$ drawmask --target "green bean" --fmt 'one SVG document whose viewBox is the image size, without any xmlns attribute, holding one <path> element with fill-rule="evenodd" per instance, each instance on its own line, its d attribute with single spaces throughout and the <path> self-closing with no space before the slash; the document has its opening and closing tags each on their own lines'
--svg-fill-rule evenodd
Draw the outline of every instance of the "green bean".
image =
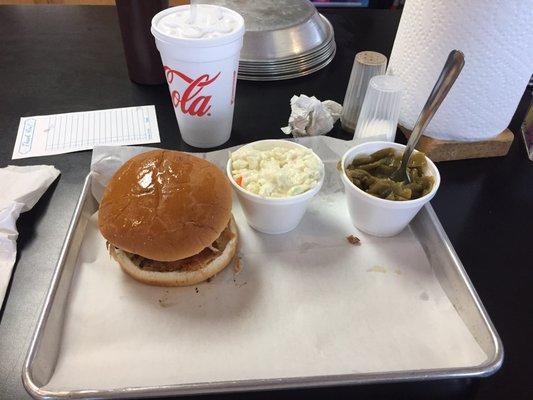
<svg viewBox="0 0 533 400">
<path fill-rule="evenodd" d="M 418 152 L 411 157 L 408 167 L 408 173 L 410 178 L 410 182 L 396 182 L 389 178 L 397 170 L 401 163 L 401 154 L 397 154 L 393 148 L 385 148 L 369 155 L 361 155 L 357 157 L 345 168 L 347 176 L 356 186 L 370 194 L 384 199 L 396 201 L 404 201 L 418 198 L 423 196 L 430 192 L 434 184 L 434 177 L 426 175 L 427 165 L 426 156 L 422 153 Z"/>
</svg>

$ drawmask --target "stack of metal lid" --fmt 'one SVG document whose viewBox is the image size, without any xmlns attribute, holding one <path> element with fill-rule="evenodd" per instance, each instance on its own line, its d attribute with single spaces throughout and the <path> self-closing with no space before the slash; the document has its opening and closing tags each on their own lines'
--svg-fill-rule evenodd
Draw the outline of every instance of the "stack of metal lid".
<svg viewBox="0 0 533 400">
<path fill-rule="evenodd" d="M 313 4 L 307 0 L 200 0 L 201 3 L 215 4 L 224 6 L 239 12 L 244 18 L 246 31 L 240 59 L 238 79 L 263 81 L 288 79 L 306 75 L 321 69 L 331 62 L 335 54 L 336 48 L 333 29 L 328 20 L 323 16 L 319 14 Z"/>
</svg>

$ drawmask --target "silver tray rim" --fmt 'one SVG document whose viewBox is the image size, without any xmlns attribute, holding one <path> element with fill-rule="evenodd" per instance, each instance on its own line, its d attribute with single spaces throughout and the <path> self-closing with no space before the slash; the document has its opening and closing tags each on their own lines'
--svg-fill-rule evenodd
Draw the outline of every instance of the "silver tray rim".
<svg viewBox="0 0 533 400">
<path fill-rule="evenodd" d="M 425 381 L 441 379 L 484 377 L 494 374 L 501 367 L 504 357 L 503 344 L 475 289 L 432 207 L 429 203 L 422 208 L 437 229 L 440 237 L 471 297 L 489 333 L 495 349 L 494 355 L 478 366 L 440 369 L 412 370 L 372 373 L 360 373 L 337 375 L 267 379 L 254 379 L 238 381 L 204 382 L 156 386 L 132 387 L 107 390 L 98 390 L 88 389 L 84 390 L 52 391 L 44 389 L 34 382 L 31 368 L 36 355 L 46 322 L 48 318 L 66 261 L 74 232 L 81 217 L 86 198 L 92 195 L 90 188 L 91 182 L 91 172 L 86 177 L 72 217 L 53 275 L 22 369 L 22 379 L 24 387 L 33 398 L 41 400 L 56 399 L 81 399 L 92 398 L 107 399 L 147 397 L 181 396 L 197 394 L 225 393 L 298 388 L 311 388 L 346 385 L 388 383 L 415 381 Z"/>
<path fill-rule="evenodd" d="M 318 71 L 326 67 L 334 58 L 336 54 L 336 46 L 334 46 L 331 55 L 319 64 L 318 64 L 311 68 L 307 69 L 303 69 L 299 71 L 287 73 L 277 74 L 261 74 L 251 75 L 244 73 L 238 72 L 237 78 L 240 80 L 257 81 L 272 81 L 285 80 L 303 77 Z"/>
<path fill-rule="evenodd" d="M 336 46 L 335 42 L 333 40 L 320 52 L 307 59 L 300 60 L 285 64 L 281 64 L 274 66 L 254 66 L 250 67 L 239 63 L 239 70 L 245 71 L 249 71 L 250 73 L 261 72 L 266 72 L 268 73 L 272 71 L 275 72 L 293 69 L 303 66 L 313 66 L 321 62 L 324 58 L 329 57 L 334 50 Z"/>
</svg>

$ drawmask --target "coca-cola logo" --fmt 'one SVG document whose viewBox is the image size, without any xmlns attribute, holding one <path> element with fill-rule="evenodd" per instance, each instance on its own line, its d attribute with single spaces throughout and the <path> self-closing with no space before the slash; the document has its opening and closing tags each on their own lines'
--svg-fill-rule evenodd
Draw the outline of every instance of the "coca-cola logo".
<svg viewBox="0 0 533 400">
<path fill-rule="evenodd" d="M 207 74 L 200 75 L 198 78 L 194 79 L 179 71 L 164 66 L 165 75 L 168 83 L 171 84 L 176 76 L 183 80 L 187 85 L 181 94 L 178 90 L 172 90 L 171 95 L 172 101 L 175 108 L 179 107 L 182 113 L 194 116 L 201 117 L 205 115 L 210 116 L 211 102 L 212 95 L 202 95 L 201 93 L 206 86 L 208 86 L 216 80 L 220 76 L 220 71 L 212 78 Z"/>
</svg>

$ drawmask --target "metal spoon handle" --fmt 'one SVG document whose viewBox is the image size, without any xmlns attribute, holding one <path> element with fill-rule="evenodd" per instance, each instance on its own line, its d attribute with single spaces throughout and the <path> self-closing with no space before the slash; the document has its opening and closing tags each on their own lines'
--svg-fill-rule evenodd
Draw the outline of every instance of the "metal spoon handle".
<svg viewBox="0 0 533 400">
<path fill-rule="evenodd" d="M 435 114 L 437 110 L 453 85 L 463 67 L 465 62 L 463 53 L 458 50 L 452 50 L 449 55 L 446 62 L 436 83 L 417 121 L 406 146 L 401 165 L 404 169 L 407 165 L 410 157 L 423 132 Z"/>
</svg>

